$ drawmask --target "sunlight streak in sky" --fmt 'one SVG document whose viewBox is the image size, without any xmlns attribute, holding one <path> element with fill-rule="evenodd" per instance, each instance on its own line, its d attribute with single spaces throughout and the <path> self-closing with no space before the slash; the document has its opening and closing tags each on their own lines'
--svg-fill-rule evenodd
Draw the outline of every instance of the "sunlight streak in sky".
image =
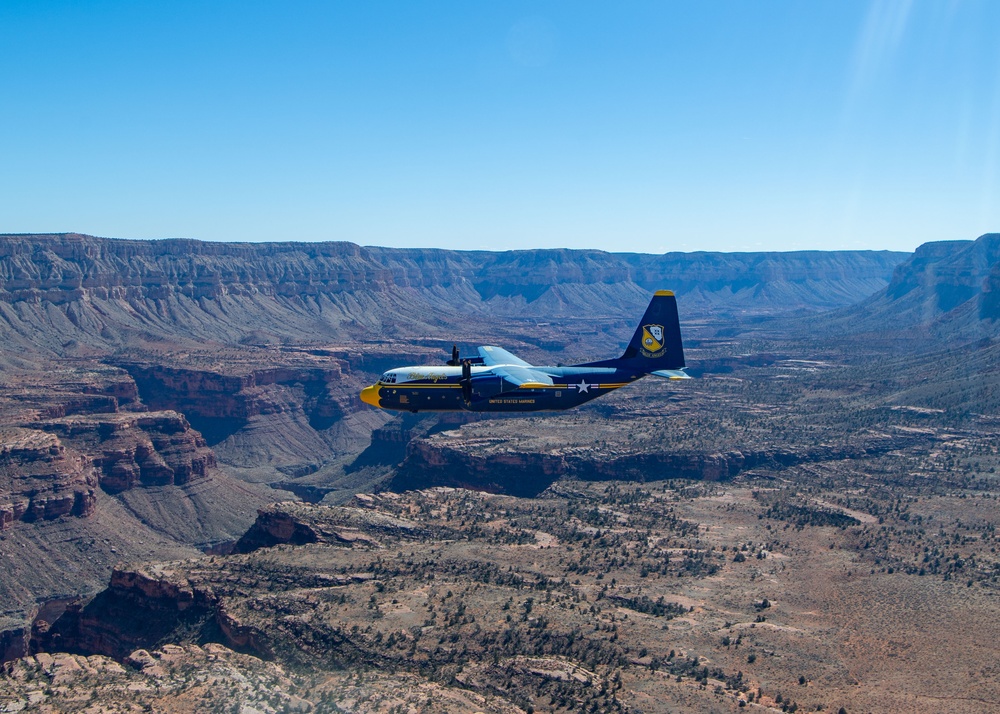
<svg viewBox="0 0 1000 714">
<path fill-rule="evenodd" d="M 870 90 L 877 77 L 891 65 L 903 40 L 913 4 L 912 0 L 875 0 L 871 4 L 864 22 L 852 59 L 852 74 L 848 97 L 848 105 L 854 105 L 859 99 L 859 95 Z"/>
</svg>

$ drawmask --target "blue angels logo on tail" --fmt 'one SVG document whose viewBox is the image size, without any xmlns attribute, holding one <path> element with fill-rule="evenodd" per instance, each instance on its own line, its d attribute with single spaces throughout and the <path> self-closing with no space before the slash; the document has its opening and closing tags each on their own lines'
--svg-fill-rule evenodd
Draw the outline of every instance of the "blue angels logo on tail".
<svg viewBox="0 0 1000 714">
<path fill-rule="evenodd" d="M 642 346 L 640 351 L 643 356 L 653 358 L 662 356 L 664 345 L 664 326 L 656 324 L 642 325 Z"/>
</svg>

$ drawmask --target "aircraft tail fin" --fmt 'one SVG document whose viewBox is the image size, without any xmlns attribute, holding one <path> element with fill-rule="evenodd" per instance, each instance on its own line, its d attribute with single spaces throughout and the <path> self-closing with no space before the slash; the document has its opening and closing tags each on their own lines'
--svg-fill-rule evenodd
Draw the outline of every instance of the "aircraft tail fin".
<svg viewBox="0 0 1000 714">
<path fill-rule="evenodd" d="M 676 299 L 672 291 L 660 290 L 655 293 L 623 355 L 619 358 L 595 363 L 591 366 L 608 366 L 632 368 L 645 374 L 666 370 L 682 370 L 685 365 Z"/>
</svg>

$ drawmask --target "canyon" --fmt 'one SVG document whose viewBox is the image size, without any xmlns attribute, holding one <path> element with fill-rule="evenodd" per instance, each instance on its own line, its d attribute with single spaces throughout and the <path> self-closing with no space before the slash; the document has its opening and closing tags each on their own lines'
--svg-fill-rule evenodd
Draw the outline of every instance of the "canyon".
<svg viewBox="0 0 1000 714">
<path fill-rule="evenodd" d="M 0 236 L 0 598 L 0 655 L 9 663 L 0 679 L 0 702 L 43 702 L 54 711 L 73 711 L 76 687 L 102 679 L 104 696 L 159 680 L 180 699 L 207 696 L 191 673 L 207 667 L 266 712 L 283 705 L 328 712 L 353 697 L 362 712 L 439 700 L 447 711 L 712 711 L 788 709 L 790 704 L 915 711 L 934 694 L 913 678 L 909 657 L 928 656 L 924 641 L 880 678 L 850 662 L 861 641 L 809 613 L 870 592 L 925 608 L 951 598 L 956 633 L 988 614 L 998 568 L 992 538 L 1000 408 L 994 295 L 1000 236 L 927 244 L 915 252 L 675 253 L 656 255 L 560 250 L 498 253 L 371 248 L 345 243 L 218 244 L 184 240 L 132 241 L 63 234 Z M 454 342 L 464 352 L 495 342 L 536 363 L 572 362 L 618 354 L 654 288 L 678 292 L 691 382 L 642 381 L 572 413 L 510 417 L 386 413 L 360 404 L 358 390 L 390 366 L 444 362 Z M 527 591 L 545 619 L 493 620 L 524 611 Z M 977 656 L 976 645 L 947 636 L 955 660 Z M 993 675 L 985 675 L 968 712 L 992 698 Z M 756 668 L 731 643 L 765 636 L 755 644 Z M 947 669 L 942 687 L 953 697 L 959 672 Z M 766 598 L 782 605 L 768 613 L 749 604 Z M 32 681 L 62 682 L 46 695 Z M 780 614 L 774 628 L 752 619 Z M 898 622 L 891 637 L 914 636 Z M 445 593 L 461 593 L 461 614 Z M 820 663 L 797 684 L 806 662 Z M 837 571 L 835 589 L 820 585 Z"/>
</svg>

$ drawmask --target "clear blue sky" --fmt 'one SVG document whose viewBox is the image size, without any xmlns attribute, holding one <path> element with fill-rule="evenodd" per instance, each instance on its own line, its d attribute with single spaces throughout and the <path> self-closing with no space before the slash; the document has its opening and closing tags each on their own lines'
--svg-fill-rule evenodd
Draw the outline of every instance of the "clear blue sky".
<svg viewBox="0 0 1000 714">
<path fill-rule="evenodd" d="M 607 2 L 314 2 L 83 0 L 3 0 L 0 4 L 0 232 L 74 231 L 130 238 L 188 237 L 209 240 L 346 240 L 372 245 L 462 248 L 588 247 L 634 251 L 877 248 L 908 250 L 927 240 L 971 238 L 1000 226 L 1000 2 L 802 0 Z"/>
</svg>

